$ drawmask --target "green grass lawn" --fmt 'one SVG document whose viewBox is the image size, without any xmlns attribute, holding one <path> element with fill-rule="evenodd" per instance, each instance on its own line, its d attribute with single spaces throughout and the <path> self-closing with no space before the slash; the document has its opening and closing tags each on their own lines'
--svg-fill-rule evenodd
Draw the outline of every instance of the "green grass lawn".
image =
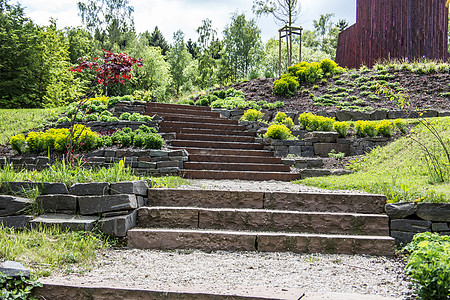
<svg viewBox="0 0 450 300">
<path fill-rule="evenodd" d="M 0 144 L 6 144 L 9 140 L 11 136 L 21 133 L 25 133 L 32 129 L 37 128 L 42 128 L 47 121 L 54 119 L 65 109 L 63 108 L 50 108 L 48 109 L 0 109 Z"/>
<path fill-rule="evenodd" d="M 335 176 L 316 178 L 310 178 L 298 181 L 297 183 L 328 189 L 361 190 L 373 193 L 380 193 L 386 195 L 391 201 L 412 201 L 417 200 L 431 202 L 450 202 L 450 189 L 449 176 L 450 166 L 436 140 L 429 131 L 425 129 L 421 124 L 414 128 L 412 133 L 384 147 L 379 147 L 351 166 L 356 172 L 343 176 Z M 441 165 L 445 171 L 446 182 L 437 182 L 432 176 L 425 160 L 425 153 L 417 141 L 425 145 L 433 153 L 438 154 L 441 161 Z M 438 132 L 445 140 L 447 147 L 450 147 L 450 118 L 437 118 L 433 121 Z"/>
</svg>

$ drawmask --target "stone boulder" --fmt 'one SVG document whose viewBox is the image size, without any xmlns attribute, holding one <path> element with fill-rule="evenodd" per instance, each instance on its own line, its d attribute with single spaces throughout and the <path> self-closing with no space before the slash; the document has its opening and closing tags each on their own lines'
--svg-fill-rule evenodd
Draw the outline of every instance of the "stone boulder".
<svg viewBox="0 0 450 300">
<path fill-rule="evenodd" d="M 0 217 L 6 216 L 10 216 L 15 215 L 21 212 L 29 206 L 32 202 L 33 201 L 29 199 L 12 196 L 4 195 L 0 195 Z"/>
</svg>

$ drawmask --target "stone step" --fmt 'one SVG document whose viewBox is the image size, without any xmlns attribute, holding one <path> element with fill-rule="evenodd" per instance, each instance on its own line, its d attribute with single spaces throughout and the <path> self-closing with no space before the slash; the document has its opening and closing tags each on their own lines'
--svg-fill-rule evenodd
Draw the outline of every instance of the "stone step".
<svg viewBox="0 0 450 300">
<path fill-rule="evenodd" d="M 250 171 L 273 172 L 290 172 L 290 167 L 280 164 L 279 165 L 275 164 L 248 163 L 237 163 L 215 162 L 184 162 L 184 169 L 189 170 L 218 170 L 241 171 Z"/>
<path fill-rule="evenodd" d="M 168 115 L 163 116 L 164 121 L 183 122 L 208 123 L 207 124 L 211 123 L 214 124 L 223 124 L 238 125 L 238 121 L 236 120 L 231 120 L 223 118 L 213 118 L 200 116 L 188 115 L 177 115 L 169 114 L 171 115 L 166 114 Z"/>
<path fill-rule="evenodd" d="M 159 130 L 162 132 L 171 132 L 188 134 L 211 135 L 216 135 L 239 136 L 244 136 L 255 137 L 257 132 L 242 131 L 226 130 L 220 129 L 216 129 L 194 128 L 190 128 L 176 127 L 166 126 Z"/>
<path fill-rule="evenodd" d="M 163 121 L 160 126 L 160 130 L 163 132 L 168 132 L 166 128 L 170 129 L 175 128 L 191 128 L 212 129 L 222 131 L 243 131 L 245 130 L 245 126 L 241 125 L 235 125 L 216 123 L 203 123 L 189 122 L 167 121 Z"/>
<path fill-rule="evenodd" d="M 231 149 L 236 149 L 257 150 L 262 150 L 264 145 L 257 143 L 252 143 L 232 142 L 206 141 L 184 140 L 173 140 L 171 143 L 172 146 L 177 147 L 185 147 L 204 148 L 208 148 Z"/>
<path fill-rule="evenodd" d="M 256 209 L 216 209 L 185 207 L 143 207 L 138 210 L 138 218 L 137 225 L 142 228 L 174 228 L 207 229 L 248 231 L 287 232 L 329 234 L 389 236 L 389 220 L 388 215 L 370 214 L 316 212 L 307 212 L 272 210 Z"/>
<path fill-rule="evenodd" d="M 237 156 L 215 155 L 191 154 L 189 156 L 189 161 L 194 162 L 212 162 L 235 163 L 250 163 L 273 164 L 281 164 L 281 158 L 275 157 L 269 157 L 247 156 Z"/>
<path fill-rule="evenodd" d="M 148 189 L 148 200 L 149 206 L 221 208 L 239 208 L 283 210 L 310 212 L 326 212 L 349 213 L 372 214 L 384 214 L 384 207 L 386 203 L 386 197 L 382 195 L 363 194 L 359 193 L 335 192 L 272 192 L 236 191 L 214 190 L 174 189 Z M 253 174 L 257 174 L 261 172 L 247 172 Z"/>
<path fill-rule="evenodd" d="M 227 135 L 223 135 L 201 134 L 181 133 L 177 133 L 176 135 L 176 139 L 183 140 L 187 140 L 208 141 L 233 142 L 254 143 L 255 141 L 255 137 L 249 136 Z"/>
<path fill-rule="evenodd" d="M 186 178 L 197 179 L 211 179 L 218 180 L 222 179 L 237 180 L 243 180 L 266 181 L 270 180 L 283 181 L 290 181 L 297 180 L 301 178 L 300 174 L 295 173 L 279 172 L 271 172 L 249 171 L 236 171 L 214 170 L 188 170 L 184 169 L 179 171 L 179 175 Z"/>
<path fill-rule="evenodd" d="M 211 108 L 206 106 L 201 106 L 185 105 L 179 104 L 163 103 L 153 102 L 149 102 L 145 105 L 147 109 L 156 108 L 164 108 L 168 110 L 173 109 L 195 110 L 198 111 L 211 111 Z"/>
<path fill-rule="evenodd" d="M 63 230 L 70 230 L 91 231 L 94 227 L 99 218 L 98 216 L 86 216 L 63 214 L 53 214 L 48 214 L 42 215 L 30 221 L 30 226 L 34 228 L 38 228 L 41 226 L 50 227 L 56 226 Z"/>
<path fill-rule="evenodd" d="M 170 229 L 133 229 L 128 232 L 128 247 L 132 248 L 143 249 L 171 250 L 178 249 L 196 249 L 206 251 L 249 251 L 272 252 L 317 253 L 347 254 L 351 255 L 358 254 L 388 256 L 394 256 L 394 238 L 389 237 L 350 235 L 331 235 L 296 233 L 245 232 L 240 231 L 214 230 Z"/>
<path fill-rule="evenodd" d="M 192 109 L 176 108 L 171 108 L 171 109 L 156 107 L 151 107 L 153 108 L 148 108 L 148 110 L 146 110 L 145 114 L 152 116 L 156 114 L 157 115 L 163 117 L 169 115 L 180 115 L 201 116 L 215 118 L 220 118 L 223 116 L 218 112 L 209 111 L 203 110 L 196 110 L 194 106 Z"/>
<path fill-rule="evenodd" d="M 208 155 L 216 155 L 239 156 L 243 156 L 264 157 L 272 157 L 274 156 L 273 152 L 264 150 L 250 150 L 228 149 L 213 149 L 190 147 L 175 147 L 171 146 L 169 149 L 177 150 L 184 149 L 188 151 L 189 155 L 193 154 Z"/>
</svg>

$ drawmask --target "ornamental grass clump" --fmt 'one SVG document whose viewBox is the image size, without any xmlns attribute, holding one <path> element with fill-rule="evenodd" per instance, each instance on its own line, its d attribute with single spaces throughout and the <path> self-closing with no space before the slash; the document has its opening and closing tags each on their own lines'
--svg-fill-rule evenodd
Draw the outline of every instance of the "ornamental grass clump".
<svg viewBox="0 0 450 300">
<path fill-rule="evenodd" d="M 346 137 L 349 129 L 350 128 L 350 124 L 349 123 L 344 121 L 343 122 L 339 122 L 337 121 L 333 123 L 333 129 L 337 132 L 339 133 L 340 137 Z"/>
</svg>

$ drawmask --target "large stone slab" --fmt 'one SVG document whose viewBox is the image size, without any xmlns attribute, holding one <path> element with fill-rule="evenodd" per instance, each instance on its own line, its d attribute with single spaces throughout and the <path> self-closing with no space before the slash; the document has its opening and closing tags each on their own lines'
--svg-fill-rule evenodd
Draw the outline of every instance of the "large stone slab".
<svg viewBox="0 0 450 300">
<path fill-rule="evenodd" d="M 0 263 L 0 273 L 2 273 L 6 276 L 11 277 L 17 277 L 21 275 L 26 277 L 30 277 L 30 270 L 21 264 L 21 263 L 13 261 L 7 261 Z"/>
<path fill-rule="evenodd" d="M 4 195 L 0 195 L 0 217 L 5 216 L 9 216 L 14 215 L 22 211 L 28 207 L 32 202 L 32 200 L 24 198 L 17 197 Z"/>
<path fill-rule="evenodd" d="M 264 234 L 258 234 L 257 241 L 258 251 L 265 252 L 283 252 L 306 253 L 314 253 L 353 254 L 375 255 L 386 256 L 393 256 L 395 252 L 394 239 L 387 237 L 361 236 L 329 235 L 303 234 L 282 234 L 274 233 L 272 234 L 266 233 Z"/>
<path fill-rule="evenodd" d="M 336 143 L 340 135 L 336 132 L 328 132 L 316 131 L 314 132 L 309 132 L 305 135 L 305 139 L 306 138 L 316 137 L 320 143 Z"/>
<path fill-rule="evenodd" d="M 109 194 L 110 184 L 105 182 L 101 183 L 102 182 L 96 182 L 94 183 L 77 183 L 71 186 L 70 189 L 70 194 L 79 196 L 94 195 L 107 195 Z"/>
<path fill-rule="evenodd" d="M 389 221 L 387 216 L 381 215 L 359 214 L 329 213 L 305 212 L 291 212 L 266 210 L 234 209 L 199 209 L 199 228 L 206 229 L 217 229 L 238 230 L 261 231 L 296 232 L 328 234 L 353 234 L 364 235 L 389 236 Z M 176 224 L 176 219 L 174 219 L 172 224 Z"/>
<path fill-rule="evenodd" d="M 323 157 L 328 157 L 330 152 L 333 150 L 338 153 L 343 153 L 347 156 L 351 155 L 351 149 L 350 145 L 346 144 L 330 143 L 314 143 L 314 152 L 316 156 Z"/>
<path fill-rule="evenodd" d="M 20 215 L 18 216 L 12 216 L 0 217 L 0 225 L 6 228 L 23 229 L 27 227 L 29 223 L 33 218 L 33 216 L 25 215 Z"/>
<path fill-rule="evenodd" d="M 57 214 L 46 214 L 38 217 L 34 219 L 30 222 L 30 225 L 35 228 L 41 226 L 55 226 L 60 228 L 63 230 L 74 230 L 89 231 L 93 229 L 95 225 L 99 218 L 95 216 L 81 216 L 77 215 Z"/>
<path fill-rule="evenodd" d="M 214 231 L 200 230 L 164 229 L 133 229 L 128 231 L 128 245 L 130 248 L 145 249 L 157 249 L 161 250 L 184 249 L 197 249 L 205 251 L 217 251 L 221 250 L 228 251 L 256 251 L 255 245 L 256 237 L 255 233 Z"/>
<path fill-rule="evenodd" d="M 55 195 L 44 195 L 38 196 L 36 200 L 41 206 L 45 212 L 55 212 L 68 213 L 75 214 L 77 209 L 77 196 L 69 195 L 61 195 L 57 194 Z"/>
<path fill-rule="evenodd" d="M 178 208 L 156 207 L 143 207 L 138 210 L 138 226 L 146 228 L 191 228 L 198 228 L 199 220 L 199 209 L 195 208 Z"/>
<path fill-rule="evenodd" d="M 2 182 L 0 188 L 0 194 L 8 194 L 21 195 L 26 194 L 36 189 L 42 194 L 67 194 L 68 192 L 67 186 L 63 183 L 48 183 L 26 182 Z"/>
<path fill-rule="evenodd" d="M 395 219 L 391 221 L 391 230 L 396 231 L 411 232 L 418 233 L 431 231 L 431 227 L 432 223 L 431 221 L 418 220 L 406 219 Z"/>
<path fill-rule="evenodd" d="M 391 238 L 392 236 L 395 240 L 395 243 L 397 247 L 403 247 L 407 244 L 411 242 L 413 238 L 416 233 L 412 232 L 407 232 L 401 231 L 391 230 Z"/>
<path fill-rule="evenodd" d="M 81 215 L 89 215 L 98 214 L 107 212 L 136 209 L 137 207 L 137 200 L 135 195 L 121 194 L 119 195 L 93 196 L 80 196 L 78 199 L 80 211 Z"/>
<path fill-rule="evenodd" d="M 441 222 L 450 222 L 450 204 L 444 203 L 420 203 L 417 205 L 417 209 L 415 214 L 420 218 L 424 220 L 434 221 Z"/>
<path fill-rule="evenodd" d="M 144 196 L 146 197 L 148 193 L 149 186 L 147 182 L 145 181 L 134 181 L 132 182 L 126 182 L 112 183 L 110 188 L 111 192 L 111 194 L 132 194 Z"/>
<path fill-rule="evenodd" d="M 278 192 L 266 192 L 264 199 L 264 208 L 268 209 L 283 210 L 311 211 L 316 212 L 337 212 L 342 213 L 347 212 L 377 214 L 383 214 L 386 201 L 386 197 L 382 195 L 377 195 L 350 193 L 300 193 Z"/>
<path fill-rule="evenodd" d="M 390 218 L 395 219 L 403 219 L 414 214 L 416 211 L 416 206 L 414 202 L 408 202 L 406 203 L 399 203 L 387 204 L 385 207 L 386 212 L 389 216 Z"/>
<path fill-rule="evenodd" d="M 132 213 L 125 215 L 105 218 L 99 220 L 99 224 L 102 231 L 106 234 L 116 237 L 125 237 L 128 231 L 136 226 L 137 215 L 137 211 L 135 209 Z"/>
<path fill-rule="evenodd" d="M 184 207 L 193 206 L 209 208 L 233 208 L 237 207 L 244 208 L 264 208 L 263 204 L 264 192 L 231 191 L 209 190 L 190 190 L 168 189 L 149 189 L 149 206 L 171 206 Z"/>
</svg>

